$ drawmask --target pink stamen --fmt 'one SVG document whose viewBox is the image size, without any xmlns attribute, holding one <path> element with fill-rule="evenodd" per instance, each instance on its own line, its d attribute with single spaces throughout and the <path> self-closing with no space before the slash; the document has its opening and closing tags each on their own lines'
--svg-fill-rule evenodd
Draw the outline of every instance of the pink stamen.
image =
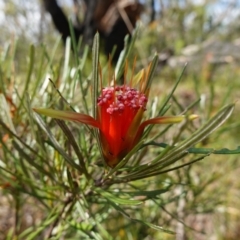
<svg viewBox="0 0 240 240">
<path fill-rule="evenodd" d="M 101 94 L 98 99 L 98 106 L 102 106 L 105 105 L 107 113 L 111 114 L 118 113 L 123 113 L 126 108 L 126 107 L 130 110 L 137 110 L 141 108 L 141 109 L 146 110 L 145 106 L 148 100 L 144 93 L 142 93 L 135 89 L 125 85 L 121 86 L 108 87 L 103 89 Z"/>
</svg>

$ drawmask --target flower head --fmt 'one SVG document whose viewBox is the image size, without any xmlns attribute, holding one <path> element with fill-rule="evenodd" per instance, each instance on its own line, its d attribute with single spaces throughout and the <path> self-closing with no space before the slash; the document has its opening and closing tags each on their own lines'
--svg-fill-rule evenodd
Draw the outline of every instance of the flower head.
<svg viewBox="0 0 240 240">
<path fill-rule="evenodd" d="M 148 100 L 147 96 L 142 92 L 138 90 L 126 85 L 118 86 L 104 88 L 101 94 L 98 99 L 98 120 L 100 124 L 100 136 L 103 146 L 103 153 L 106 160 L 109 166 L 113 166 L 117 164 L 132 148 L 134 146 L 136 134 L 140 124 L 143 114 L 146 109 L 146 105 Z"/>
<path fill-rule="evenodd" d="M 117 165 L 133 148 L 140 140 L 146 126 L 150 124 L 155 124 L 176 123 L 180 122 L 185 118 L 184 116 L 162 117 L 158 117 L 141 122 L 142 120 L 148 100 L 149 89 L 147 86 L 149 67 L 140 71 L 136 78 L 131 80 L 129 84 L 124 84 L 121 86 L 109 86 L 102 89 L 97 101 L 97 106 L 98 110 L 96 119 L 88 115 L 74 112 L 61 111 L 50 109 L 34 109 L 34 111 L 44 115 L 59 119 L 74 121 L 86 124 L 99 129 L 99 137 L 101 141 L 101 145 L 104 159 L 108 166 L 113 167 Z M 139 83 L 139 89 L 135 88 L 134 79 Z M 197 117 L 196 115 L 192 115 L 188 118 L 193 119 Z"/>
</svg>

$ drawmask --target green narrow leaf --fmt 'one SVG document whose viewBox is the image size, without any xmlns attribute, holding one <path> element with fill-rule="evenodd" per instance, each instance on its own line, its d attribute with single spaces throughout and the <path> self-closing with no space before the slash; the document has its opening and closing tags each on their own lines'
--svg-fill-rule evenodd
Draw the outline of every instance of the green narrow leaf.
<svg viewBox="0 0 240 240">
<path fill-rule="evenodd" d="M 240 146 L 238 146 L 237 149 L 231 150 L 230 150 L 226 148 L 224 148 L 219 150 L 215 150 L 214 149 L 213 154 L 240 154 Z"/>
<path fill-rule="evenodd" d="M 41 222 L 41 225 L 35 228 L 34 231 L 30 232 L 30 234 L 27 233 L 30 231 L 26 231 L 22 232 L 20 236 L 23 237 L 20 239 L 24 239 L 33 240 L 37 238 L 37 236 L 39 236 L 41 232 L 48 228 L 48 226 L 56 220 L 58 216 L 59 215 L 55 212 L 53 212 L 57 210 L 54 209 L 53 211 L 48 214 L 48 216 L 45 220 Z"/>
<path fill-rule="evenodd" d="M 156 158 L 152 162 L 152 164 L 145 164 L 139 167 L 140 168 L 136 167 L 136 170 L 130 173 L 122 177 L 129 179 L 134 179 L 137 177 L 138 179 L 143 178 L 150 176 L 156 175 L 160 172 L 165 168 L 174 163 L 188 154 L 187 150 L 192 146 L 200 142 L 208 136 L 215 130 L 225 122 L 230 116 L 234 108 L 235 104 L 230 104 L 225 107 L 221 110 L 212 118 L 199 129 L 194 133 L 192 135 L 189 139 L 187 139 L 174 148 L 166 154 L 163 158 L 161 154 Z"/>
<path fill-rule="evenodd" d="M 153 78 L 155 71 L 156 68 L 158 64 L 158 56 L 156 53 L 152 61 L 151 62 L 151 63 L 148 75 L 147 84 L 144 90 L 144 92 L 148 89 L 150 89 L 153 79 Z"/>
<path fill-rule="evenodd" d="M 176 234 L 176 233 L 170 230 L 164 228 L 160 226 L 158 226 L 149 222 L 138 219 L 131 219 L 134 221 L 145 225 L 155 230 L 163 232 L 170 234 Z"/>
<path fill-rule="evenodd" d="M 72 45 L 74 53 L 75 58 L 77 65 L 79 65 L 79 61 L 78 57 L 77 46 L 76 38 L 74 30 L 74 27 L 71 20 L 68 21 L 70 32 Z"/>
<path fill-rule="evenodd" d="M 93 107 L 92 112 L 94 118 L 96 119 L 97 117 L 97 102 L 99 87 L 99 75 L 98 71 L 99 65 L 99 33 L 96 33 L 94 37 L 92 52 L 93 65 L 92 82 L 92 88 L 93 92 L 92 97 L 92 103 Z"/>
<path fill-rule="evenodd" d="M 14 40 L 12 45 L 11 43 L 10 45 L 6 50 L 5 56 L 3 58 L 5 57 L 4 61 L 5 60 L 6 62 L 8 57 L 9 60 L 6 72 L 6 77 L 7 79 L 11 79 L 12 72 L 12 68 L 14 65 L 14 61 L 17 48 L 18 42 L 18 40 Z"/>
<path fill-rule="evenodd" d="M 47 60 L 48 64 L 46 72 L 47 74 L 49 70 L 50 69 L 53 75 L 54 76 L 55 76 L 55 72 L 53 64 L 53 62 L 57 49 L 61 42 L 61 36 L 59 36 L 59 38 L 58 36 L 54 45 L 50 54 L 51 55 L 49 55 L 45 46 L 43 46 L 44 53 L 45 57 Z"/>
<path fill-rule="evenodd" d="M 97 100 L 99 93 L 99 50 L 99 33 L 96 33 L 94 37 L 92 52 L 92 61 L 93 65 L 92 80 L 92 107 L 93 105 L 92 113 L 94 118 L 97 119 Z M 101 143 L 99 135 L 99 130 L 97 129 L 93 129 L 94 135 L 97 141 L 99 151 L 100 151 L 102 162 L 105 167 L 107 167 L 106 163 L 105 163 L 101 146 Z"/>
<path fill-rule="evenodd" d="M 124 199 L 117 196 L 109 192 L 105 191 L 101 189 L 96 188 L 95 191 L 105 198 L 110 201 L 112 201 L 118 204 L 123 205 L 138 205 L 142 203 L 142 201 L 136 200 Z"/>
<path fill-rule="evenodd" d="M 93 239 L 96 240 L 104 240 L 99 233 L 95 232 L 96 231 L 91 231 L 91 237 L 95 238 Z"/>
<path fill-rule="evenodd" d="M 83 55 L 82 55 L 81 60 L 80 67 L 79 65 L 80 70 L 83 70 L 84 66 L 85 66 L 89 51 L 89 46 L 85 46 L 84 49 Z"/>
<path fill-rule="evenodd" d="M 49 177 L 51 179 L 53 179 L 53 176 L 48 172 L 40 165 L 37 163 L 36 163 L 35 159 L 32 159 L 29 154 L 27 154 L 19 144 L 15 141 L 13 141 L 13 145 L 15 149 L 19 152 L 20 157 L 20 161 L 25 160 L 32 166 L 36 169 L 41 172 L 45 175 Z M 23 161 L 21 165 L 22 169 L 26 175 L 27 176 L 29 176 L 28 170 L 29 170 L 25 165 Z"/>
<path fill-rule="evenodd" d="M 99 230 L 99 231 L 101 234 L 104 240 L 105 239 L 112 240 L 113 239 L 110 234 L 106 231 L 105 227 L 101 225 L 97 220 L 96 223 L 96 224 Z"/>
<path fill-rule="evenodd" d="M 67 162 L 71 166 L 77 169 L 81 172 L 81 167 L 75 163 L 73 159 L 69 156 L 68 155 L 61 147 L 55 138 L 50 130 L 46 125 L 41 118 L 41 117 L 36 114 L 34 116 L 36 121 L 40 127 L 47 135 L 53 144 L 54 148 L 60 153 Z"/>
<path fill-rule="evenodd" d="M 137 27 L 133 32 L 133 33 L 130 40 L 129 34 L 128 36 L 127 34 L 124 40 L 124 48 L 121 53 L 118 60 L 117 64 L 115 68 L 115 78 L 117 81 L 122 77 L 124 70 L 126 59 L 127 59 L 129 55 L 132 50 L 134 44 L 136 40 L 138 34 L 139 28 Z"/>
<path fill-rule="evenodd" d="M 90 177 L 87 171 L 85 163 L 83 157 L 77 144 L 72 133 L 65 123 L 61 120 L 55 119 L 55 120 L 62 130 L 67 138 L 69 142 L 73 148 L 79 160 L 79 164 L 81 168 L 81 169 L 87 178 L 89 178 Z"/>
<path fill-rule="evenodd" d="M 233 154 L 240 154 L 240 147 L 239 145 L 236 149 L 232 149 L 224 148 L 220 149 L 206 148 L 189 148 L 186 150 L 188 153 L 199 154 Z M 148 142 L 150 143 L 143 144 L 141 148 L 151 145 L 152 146 L 157 146 L 163 148 L 171 147 L 172 148 L 177 147 L 175 146 L 171 146 L 165 143 L 164 143 Z"/>
<path fill-rule="evenodd" d="M 62 82 L 66 84 L 64 86 L 66 87 L 67 80 L 66 82 L 68 75 L 69 77 L 69 65 L 71 53 L 71 41 L 70 37 L 67 37 L 65 47 L 64 61 L 63 68 L 62 78 Z"/>
<path fill-rule="evenodd" d="M 54 82 L 49 78 L 49 80 L 52 85 L 60 97 L 63 102 L 73 111 L 76 112 L 76 111 L 72 106 L 63 96 L 59 90 L 56 86 Z"/>
<path fill-rule="evenodd" d="M 42 52 L 41 50 L 41 55 L 40 55 L 40 51 L 38 51 L 38 53 L 40 56 L 39 59 L 40 57 L 40 62 L 37 75 L 33 89 L 32 91 L 31 89 L 31 101 L 30 99 L 31 103 L 32 103 L 32 102 L 36 96 L 36 93 L 39 86 L 40 82 L 41 81 L 44 74 L 45 73 L 43 68 L 44 64 L 44 61 L 45 55 L 43 47 L 41 48 Z"/>
<path fill-rule="evenodd" d="M 157 196 L 164 193 L 169 191 L 169 186 L 168 188 L 155 190 L 149 191 L 137 190 L 139 191 L 122 191 L 121 194 L 127 194 L 131 196 L 132 197 L 144 196 L 148 198 L 157 198 Z"/>
<path fill-rule="evenodd" d="M 192 134 L 190 138 L 184 141 L 175 149 L 173 151 L 171 154 L 172 155 L 176 154 L 181 151 L 185 151 L 190 147 L 203 140 L 219 127 L 230 117 L 234 109 L 235 105 L 236 104 L 232 104 L 228 105 L 221 110 L 213 117 L 207 122 L 199 129 L 195 132 Z"/>
<path fill-rule="evenodd" d="M 24 98 L 26 93 L 28 89 L 31 78 L 31 77 L 33 70 L 34 63 L 35 49 L 34 45 L 32 45 L 30 46 L 29 59 L 29 67 L 27 77 L 24 88 L 22 95 L 20 99 L 20 103 L 18 108 L 18 112 L 20 112 L 21 106 L 22 108 Z"/>
<path fill-rule="evenodd" d="M 125 212 L 122 208 L 118 206 L 115 202 L 109 201 L 109 204 L 116 210 L 124 216 L 128 218 L 130 220 L 134 222 L 139 222 L 137 223 L 143 224 L 155 230 L 165 232 L 170 234 L 174 234 L 174 232 L 167 229 L 164 229 L 164 228 L 153 224 L 146 221 L 141 220 L 129 217 L 131 216 Z"/>
<path fill-rule="evenodd" d="M 76 39 L 75 33 L 74 32 L 74 28 L 72 23 L 69 19 L 69 25 L 71 38 L 72 42 L 73 50 L 74 55 L 76 64 L 77 66 L 77 78 L 79 79 L 79 83 L 81 91 L 83 103 L 85 110 L 86 113 L 89 113 L 88 108 L 87 100 L 86 99 L 86 95 L 83 86 L 83 81 L 81 76 L 81 74 L 82 76 L 80 67 L 79 54 Z"/>
<path fill-rule="evenodd" d="M 12 137 L 17 139 L 24 147 L 25 148 L 31 151 L 31 153 L 32 153 L 42 160 L 44 160 L 38 153 L 38 152 L 33 149 L 27 144 L 19 137 L 12 131 L 9 129 L 7 125 L 4 125 L 6 124 L 2 122 L 0 118 L 0 124 L 7 133 Z"/>
<path fill-rule="evenodd" d="M 177 87 L 181 80 L 187 66 L 188 65 L 185 65 L 179 77 L 172 90 L 165 100 L 159 112 L 159 115 L 162 116 L 164 110 L 166 105 L 167 105 L 169 101 L 172 97 Z"/>
<path fill-rule="evenodd" d="M 136 180 L 150 177 L 154 176 L 159 175 L 173 171 L 175 171 L 182 168 L 190 165 L 194 163 L 202 160 L 209 156 L 210 156 L 210 154 L 206 154 L 206 155 L 200 157 L 184 164 L 182 164 L 172 168 L 168 168 L 164 170 L 159 170 L 153 171 L 150 173 L 143 176 L 141 175 L 136 176 L 136 177 L 131 179 L 131 181 L 135 181 Z M 121 183 L 121 180 L 120 181 Z"/>
<path fill-rule="evenodd" d="M 4 95 L 0 93 L 0 100 L 1 104 L 0 109 L 2 110 L 4 118 L 5 118 L 5 122 L 7 122 L 9 128 L 15 135 L 16 131 L 14 125 L 12 121 L 11 115 L 10 111 L 9 106 L 6 99 Z"/>
<path fill-rule="evenodd" d="M 161 167 L 164 167 L 173 162 L 175 157 L 184 152 L 187 152 L 187 149 L 192 146 L 203 140 L 224 123 L 230 116 L 234 108 L 235 104 L 230 104 L 221 110 L 212 118 L 207 122 L 199 129 L 195 132 L 193 133 L 189 139 L 187 139 L 181 143 L 164 157 L 159 161 L 158 161 L 157 165 L 161 163 Z"/>
<path fill-rule="evenodd" d="M 171 107 L 167 105 L 170 100 L 172 97 L 176 89 L 182 78 L 182 77 L 187 65 L 186 64 L 182 71 L 179 77 L 172 90 L 165 100 L 159 112 L 158 116 L 163 116 L 167 111 L 167 110 Z M 153 127 L 153 125 L 148 125 L 144 132 L 143 138 L 146 138 L 149 134 L 151 130 Z M 157 64 L 158 60 L 155 60 L 152 69 L 151 74 L 151 78 L 153 78 L 152 77 L 154 73 L 155 68 Z M 150 81 L 150 85 L 151 83 L 152 80 Z M 168 129 L 168 128 L 169 127 L 165 128 Z M 156 55 L 155 58 L 157 57 Z"/>
</svg>

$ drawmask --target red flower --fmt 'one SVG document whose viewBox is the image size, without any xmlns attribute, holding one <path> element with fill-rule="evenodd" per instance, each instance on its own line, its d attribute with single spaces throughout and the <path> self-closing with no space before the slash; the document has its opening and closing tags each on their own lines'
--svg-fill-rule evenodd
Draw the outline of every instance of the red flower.
<svg viewBox="0 0 240 240">
<path fill-rule="evenodd" d="M 132 83 L 119 86 L 110 86 L 102 89 L 97 102 L 98 108 L 97 120 L 88 115 L 73 112 L 59 111 L 51 109 L 34 109 L 34 111 L 44 115 L 59 119 L 74 121 L 86 124 L 99 129 L 102 151 L 106 162 L 108 166 L 112 167 L 116 166 L 139 141 L 141 138 L 145 127 L 150 124 L 155 124 L 176 123 L 180 122 L 185 118 L 184 116 L 164 117 L 158 117 L 141 122 L 142 120 L 148 99 L 148 95 L 149 89 L 146 89 L 146 84 L 145 79 L 148 74 L 145 74 L 145 70 L 142 70 L 138 76 L 140 79 L 140 89 L 136 89 L 132 87 Z M 194 119 L 198 116 L 192 115 L 188 118 Z"/>
<path fill-rule="evenodd" d="M 98 99 L 98 120 L 100 124 L 100 137 L 102 144 L 103 148 L 103 153 L 106 161 L 109 166 L 113 167 L 135 146 L 138 141 L 141 134 L 138 134 L 138 131 L 143 114 L 146 108 L 146 104 L 148 100 L 146 95 L 142 92 L 130 87 L 126 85 L 122 85 L 124 86 L 108 87 L 103 89 L 101 95 Z"/>
</svg>

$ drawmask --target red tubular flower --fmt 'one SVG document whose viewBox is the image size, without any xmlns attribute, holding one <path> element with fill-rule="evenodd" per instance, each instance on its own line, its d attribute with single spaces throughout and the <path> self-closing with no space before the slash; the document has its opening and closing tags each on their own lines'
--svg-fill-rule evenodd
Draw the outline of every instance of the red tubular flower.
<svg viewBox="0 0 240 240">
<path fill-rule="evenodd" d="M 49 109 L 33 109 L 38 113 L 55 118 L 60 119 L 74 121 L 86 124 L 99 129 L 99 135 L 101 142 L 102 151 L 106 162 L 109 167 L 115 167 L 139 141 L 141 138 L 144 130 L 147 125 L 152 124 L 179 123 L 185 118 L 184 116 L 162 117 L 153 118 L 142 122 L 143 115 L 145 110 L 148 99 L 148 95 L 149 89 L 146 89 L 145 77 L 148 77 L 143 69 L 140 75 L 140 90 L 136 89 L 131 86 L 131 82 L 129 85 L 125 84 L 121 86 L 110 86 L 102 89 L 97 102 L 98 107 L 97 120 L 88 115 L 72 112 L 60 111 Z M 197 118 L 197 115 L 190 115 L 189 119 L 193 119 Z"/>
<path fill-rule="evenodd" d="M 124 86 L 108 87 L 103 89 L 101 95 L 98 99 L 98 120 L 100 124 L 100 138 L 102 143 L 103 149 L 103 153 L 106 161 L 108 165 L 112 167 L 115 165 L 132 149 L 139 139 L 135 139 L 137 136 L 137 132 L 148 100 L 145 94 L 137 90 L 126 85 L 122 85 Z"/>
</svg>

